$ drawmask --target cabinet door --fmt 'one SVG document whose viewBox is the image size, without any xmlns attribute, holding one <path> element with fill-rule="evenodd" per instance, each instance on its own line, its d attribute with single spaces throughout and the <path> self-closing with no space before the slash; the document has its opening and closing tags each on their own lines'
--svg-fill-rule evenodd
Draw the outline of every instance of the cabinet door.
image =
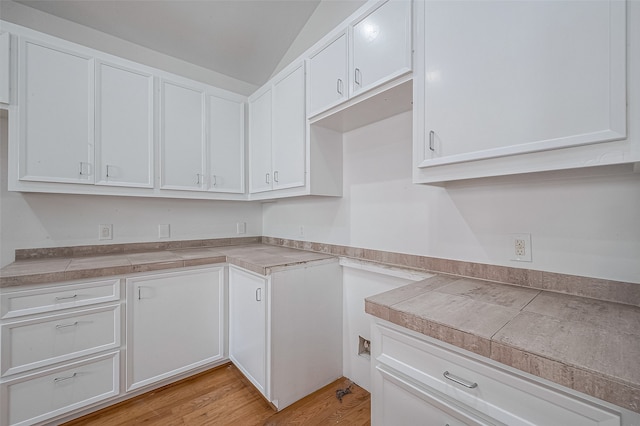
<svg viewBox="0 0 640 426">
<path fill-rule="evenodd" d="M 166 189 L 202 190 L 205 184 L 204 167 L 206 158 L 205 147 L 205 119 L 204 108 L 205 96 L 204 91 L 164 80 L 162 84 L 161 106 L 161 188 Z"/>
<path fill-rule="evenodd" d="M 199 270 L 185 271 L 132 278 L 127 279 L 127 389 L 131 390 L 224 358 L 224 287 L 223 268 L 209 268 Z"/>
<path fill-rule="evenodd" d="M 21 47 L 20 74 L 21 78 L 19 99 L 20 107 L 20 179 L 25 180 L 76 183 L 93 183 L 94 178 L 93 161 L 93 90 L 93 61 L 88 57 L 29 40 L 23 40 Z"/>
<path fill-rule="evenodd" d="M 0 33 L 0 103 L 10 103 L 10 34 L 5 32 L 6 33 Z"/>
<path fill-rule="evenodd" d="M 215 96 L 208 96 L 209 105 L 210 165 L 209 175 L 210 190 L 220 192 L 244 193 L 244 103 L 230 100 Z"/>
<path fill-rule="evenodd" d="M 99 62 L 97 66 L 96 115 L 96 184 L 141 187 L 152 187 L 153 141 L 153 76 L 147 74 Z"/>
<path fill-rule="evenodd" d="M 272 141 L 273 189 L 281 189 L 301 186 L 305 186 L 305 129 L 306 125 L 305 102 L 304 68 L 302 64 L 282 79 L 274 83 L 273 90 L 273 137 Z"/>
<path fill-rule="evenodd" d="M 310 58 L 308 70 L 309 92 L 309 116 L 312 116 L 327 109 L 343 100 L 347 99 L 347 66 L 348 62 L 347 53 L 347 35 L 343 33 L 339 37 Z"/>
<path fill-rule="evenodd" d="M 536 1 L 498 2 L 485 1 L 425 2 L 424 73 L 419 73 L 419 79 L 424 79 L 424 102 L 424 116 L 423 167 L 529 153 L 624 138 L 626 133 L 625 42 L 625 2 L 600 0 L 582 2 L 570 1 L 540 2 Z M 489 174 L 496 167 L 486 167 Z"/>
<path fill-rule="evenodd" d="M 255 193 L 271 190 L 272 186 L 272 166 L 271 153 L 272 131 L 272 95 L 271 90 L 268 90 L 256 98 L 249 101 L 249 157 L 250 172 L 249 193 Z"/>
<path fill-rule="evenodd" d="M 266 384 L 266 370 L 267 366 L 266 353 L 266 278 L 261 277 L 230 266 L 229 271 L 229 356 L 232 361 L 259 390 L 268 398 Z"/>
<path fill-rule="evenodd" d="M 355 94 L 373 87 L 411 70 L 412 29 L 411 16 L 411 0 L 398 0 L 387 2 L 353 26 L 353 46 L 352 53 L 353 61 L 351 71 L 351 94 Z"/>
</svg>

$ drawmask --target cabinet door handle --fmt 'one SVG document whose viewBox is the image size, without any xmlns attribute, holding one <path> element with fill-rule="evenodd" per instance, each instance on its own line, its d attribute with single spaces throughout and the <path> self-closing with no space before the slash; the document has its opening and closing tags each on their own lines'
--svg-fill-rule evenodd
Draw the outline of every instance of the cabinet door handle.
<svg viewBox="0 0 640 426">
<path fill-rule="evenodd" d="M 212 175 L 212 185 L 215 187 L 217 184 L 217 179 L 216 175 Z"/>
<path fill-rule="evenodd" d="M 201 174 L 197 173 L 196 176 L 197 176 L 197 180 L 196 184 L 199 185 L 201 184 Z"/>
<path fill-rule="evenodd" d="M 278 179 L 279 175 L 278 177 L 279 172 L 277 171 L 275 171 L 274 174 L 274 182 L 277 183 L 280 181 Z"/>
<path fill-rule="evenodd" d="M 79 295 L 75 294 L 71 296 L 57 297 L 55 297 L 55 301 L 57 301 L 68 300 L 77 298 L 78 296 Z"/>
<path fill-rule="evenodd" d="M 72 379 L 78 376 L 78 372 L 74 373 L 70 376 L 62 377 L 58 377 L 54 379 L 54 383 L 56 383 Z"/>
<path fill-rule="evenodd" d="M 256 291 L 256 301 L 261 301 L 261 288 L 257 288 Z"/>
<path fill-rule="evenodd" d="M 73 322 L 75 323 L 67 324 L 60 324 L 55 326 L 56 329 L 59 329 L 71 327 L 74 327 L 80 324 L 79 323 L 78 321 Z"/>
<path fill-rule="evenodd" d="M 266 184 L 270 184 L 270 175 L 271 174 L 267 173 L 266 173 L 265 177 L 266 175 L 265 180 Z"/>
<path fill-rule="evenodd" d="M 343 94 L 343 83 L 342 79 L 337 79 L 337 93 L 341 95 Z"/>
<path fill-rule="evenodd" d="M 108 179 L 110 177 L 110 173 L 109 172 L 110 166 L 108 165 L 106 165 L 106 178 Z"/>
<path fill-rule="evenodd" d="M 447 371 L 446 371 L 442 374 L 445 378 L 454 382 L 470 389 L 477 388 L 478 384 L 474 382 L 470 382 L 466 380 L 451 374 Z"/>
<path fill-rule="evenodd" d="M 359 68 L 355 68 L 354 79 L 355 84 L 360 85 L 361 85 L 361 72 Z"/>
<path fill-rule="evenodd" d="M 432 129 L 429 133 L 429 148 L 431 151 L 435 151 L 435 133 Z"/>
<path fill-rule="evenodd" d="M 79 174 L 80 176 L 84 175 L 83 162 L 79 162 Z"/>
</svg>

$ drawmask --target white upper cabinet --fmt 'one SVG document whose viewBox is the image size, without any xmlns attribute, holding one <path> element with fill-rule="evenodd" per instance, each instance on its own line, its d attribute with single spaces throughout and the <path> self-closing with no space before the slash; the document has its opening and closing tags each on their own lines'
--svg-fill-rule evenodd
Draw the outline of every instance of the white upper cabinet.
<svg viewBox="0 0 640 426">
<path fill-rule="evenodd" d="M 7 31 L 3 33 L 0 33 L 0 103 L 10 103 L 10 35 Z"/>
<path fill-rule="evenodd" d="M 254 95 L 249 101 L 250 127 L 249 142 L 250 170 L 250 183 L 249 192 L 254 193 L 305 186 L 305 175 L 306 159 L 305 79 L 303 62 L 287 70 Z"/>
<path fill-rule="evenodd" d="M 591 145 L 623 139 L 627 137 L 626 60 L 626 7 L 624 1 L 560 1 L 546 2 L 525 0 L 514 2 L 490 1 L 430 1 L 417 3 L 419 26 L 416 69 L 414 81 L 414 120 L 416 133 L 414 139 L 414 181 L 433 182 L 465 178 L 579 167 L 607 163 L 612 152 L 619 158 L 619 146 L 608 153 Z"/>
<path fill-rule="evenodd" d="M 210 159 L 209 190 L 219 192 L 226 192 L 243 193 L 245 189 L 244 182 L 244 102 L 231 100 L 216 96 L 208 96 L 209 137 Z"/>
<path fill-rule="evenodd" d="M 348 59 L 347 52 L 347 34 L 343 32 L 340 36 L 311 57 L 309 61 L 308 75 L 309 101 L 309 116 L 312 116 L 347 99 L 348 92 L 347 67 Z"/>
<path fill-rule="evenodd" d="M 160 121 L 161 131 L 160 147 L 161 173 L 161 189 L 204 190 L 205 186 L 206 143 L 205 138 L 205 94 L 203 90 L 164 80 L 161 84 L 161 117 Z"/>
<path fill-rule="evenodd" d="M 151 75 L 105 63 L 98 63 L 96 85 L 96 184 L 108 185 L 144 187 L 153 187 L 153 76 Z"/>
<path fill-rule="evenodd" d="M 411 13 L 412 2 L 408 0 L 392 0 L 385 3 L 353 26 L 352 33 L 352 75 L 350 90 L 353 95 L 381 84 L 397 76 L 411 71 L 411 46 L 412 36 Z"/>
<path fill-rule="evenodd" d="M 306 125 L 305 106 L 305 81 L 304 68 L 302 63 L 273 85 L 272 140 L 273 189 L 281 189 L 305 186 L 305 129 Z"/>
<path fill-rule="evenodd" d="M 254 98 L 249 100 L 249 161 L 250 173 L 249 192 L 253 193 L 266 191 L 271 189 L 272 172 L 271 167 L 272 113 L 272 92 L 270 87 L 265 92 L 260 94 Z"/>
<path fill-rule="evenodd" d="M 309 95 L 309 117 L 313 117 L 353 97 L 411 72 L 412 68 L 412 2 L 408 0 L 390 0 L 378 3 L 366 10 L 320 49 L 309 57 L 309 75 L 308 79 Z"/>
<path fill-rule="evenodd" d="M 94 61 L 89 57 L 35 41 L 23 39 L 20 50 L 20 149 L 19 178 L 24 180 L 77 183 L 94 183 L 93 147 L 94 133 L 93 104 L 94 100 L 93 87 Z"/>
</svg>

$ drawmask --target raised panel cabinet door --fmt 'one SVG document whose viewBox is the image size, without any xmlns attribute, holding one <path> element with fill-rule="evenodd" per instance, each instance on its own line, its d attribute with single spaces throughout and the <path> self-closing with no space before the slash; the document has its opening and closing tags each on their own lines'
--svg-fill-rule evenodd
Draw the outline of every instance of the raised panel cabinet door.
<svg viewBox="0 0 640 426">
<path fill-rule="evenodd" d="M 25 180 L 74 183 L 93 183 L 94 179 L 93 149 L 94 129 L 93 61 L 88 57 L 34 41 L 23 39 L 21 45 L 19 102 L 20 106 L 20 179 Z"/>
<path fill-rule="evenodd" d="M 220 192 L 244 193 L 244 102 L 235 101 L 216 96 L 208 96 L 209 105 L 210 165 L 209 178 L 210 190 Z"/>
<path fill-rule="evenodd" d="M 384 4 L 353 26 L 353 40 L 351 76 L 351 94 L 355 94 L 383 83 L 395 77 L 411 71 L 412 28 L 411 15 L 411 9 L 412 5 L 410 0 L 390 0 Z"/>
<path fill-rule="evenodd" d="M 266 350 L 266 279 L 230 266 L 229 271 L 229 356 L 232 361 L 259 390 L 267 397 L 266 378 Z"/>
<path fill-rule="evenodd" d="M 529 153 L 625 138 L 626 133 L 626 32 L 625 2 L 601 0 L 591 1 L 562 1 L 544 2 L 527 0 L 514 2 L 484 1 L 425 2 L 424 69 L 424 112 L 424 167 Z"/>
<path fill-rule="evenodd" d="M 268 90 L 255 98 L 249 100 L 249 172 L 250 176 L 249 181 L 249 192 L 254 193 L 267 191 L 272 189 L 272 91 Z"/>
<path fill-rule="evenodd" d="M 348 65 L 347 48 L 347 35 L 344 33 L 310 58 L 308 70 L 309 92 L 309 116 L 312 116 L 327 109 L 332 106 L 347 98 L 348 90 L 347 69 Z"/>
<path fill-rule="evenodd" d="M 274 83 L 273 90 L 273 138 L 272 142 L 273 188 L 278 189 L 297 187 L 305 185 L 305 171 L 306 165 L 305 148 L 306 144 L 305 135 L 306 120 L 305 109 L 305 80 L 303 63 L 282 79 Z"/>
<path fill-rule="evenodd" d="M 223 267 L 203 269 L 137 277 L 127 279 L 127 389 L 132 390 L 224 358 L 224 280 Z"/>
<path fill-rule="evenodd" d="M 0 34 L 0 103 L 10 103 L 10 33 L 5 32 Z"/>
<path fill-rule="evenodd" d="M 96 184 L 141 187 L 152 187 L 153 141 L 153 76 L 148 74 L 100 62 L 97 66 L 96 101 Z"/>
<path fill-rule="evenodd" d="M 162 81 L 161 86 L 161 153 L 161 189 L 191 190 L 201 190 L 205 188 L 206 178 L 204 174 L 206 158 L 205 127 L 205 115 L 204 110 L 205 96 L 204 91 L 168 81 Z"/>
</svg>

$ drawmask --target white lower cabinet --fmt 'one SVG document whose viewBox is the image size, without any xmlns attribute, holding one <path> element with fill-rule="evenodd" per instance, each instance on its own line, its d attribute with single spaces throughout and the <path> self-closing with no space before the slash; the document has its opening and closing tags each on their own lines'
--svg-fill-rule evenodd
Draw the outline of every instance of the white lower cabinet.
<svg viewBox="0 0 640 426">
<path fill-rule="evenodd" d="M 0 426 L 37 424 L 108 399 L 116 397 L 120 394 L 121 304 L 120 290 L 121 280 L 116 278 L 97 281 L 69 282 L 28 288 L 0 289 Z"/>
<path fill-rule="evenodd" d="M 118 395 L 119 391 L 119 351 L 113 352 L 57 368 L 9 380 L 0 385 L 2 393 L 2 414 L 0 420 L 1 425 L 31 425 Z"/>
<path fill-rule="evenodd" d="M 341 269 L 337 260 L 329 262 L 311 263 L 274 271 L 265 277 L 234 266 L 229 266 L 229 358 L 276 408 L 280 410 L 342 376 L 342 288 Z"/>
<path fill-rule="evenodd" d="M 455 350 L 435 340 L 380 320 L 375 320 L 372 326 L 372 425 L 413 425 L 417 424 L 482 425 L 510 425 L 617 426 L 623 424 L 621 412 L 580 397 L 525 376 L 483 361 L 481 357 Z"/>
<path fill-rule="evenodd" d="M 224 345 L 225 310 L 224 267 L 209 267 L 200 269 L 195 269 L 133 277 L 126 279 L 127 296 L 127 392 L 225 358 Z"/>
</svg>

